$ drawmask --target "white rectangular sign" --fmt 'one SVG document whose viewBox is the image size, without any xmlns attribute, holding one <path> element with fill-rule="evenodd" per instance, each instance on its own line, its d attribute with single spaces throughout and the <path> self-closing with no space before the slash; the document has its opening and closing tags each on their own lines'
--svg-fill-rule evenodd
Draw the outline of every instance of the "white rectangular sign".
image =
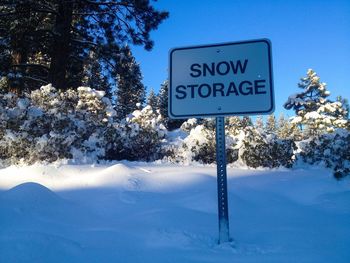
<svg viewBox="0 0 350 263">
<path fill-rule="evenodd" d="M 169 117 L 174 118 L 204 117 L 217 116 L 240 115 L 270 114 L 274 109 L 274 100 L 272 70 L 271 43 L 268 39 L 261 39 L 247 41 L 219 44 L 177 48 L 170 50 L 169 95 Z"/>
</svg>

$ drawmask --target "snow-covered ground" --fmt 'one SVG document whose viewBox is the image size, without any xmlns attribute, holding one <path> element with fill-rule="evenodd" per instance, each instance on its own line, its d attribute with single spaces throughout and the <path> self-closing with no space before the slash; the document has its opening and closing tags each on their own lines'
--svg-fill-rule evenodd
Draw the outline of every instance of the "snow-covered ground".
<svg viewBox="0 0 350 263">
<path fill-rule="evenodd" d="M 335 181 L 329 171 L 322 169 L 271 170 L 249 170 L 234 168 L 228 168 L 229 183 L 230 232 L 234 242 L 217 245 L 218 224 L 217 219 L 216 168 L 208 166 L 178 166 L 174 165 L 122 162 L 107 165 L 87 166 L 69 165 L 37 165 L 29 167 L 11 167 L 0 170 L 0 263 L 31 262 L 39 263 L 70 262 L 88 263 L 119 262 L 125 263 L 148 262 L 306 262 L 350 262 L 350 180 Z"/>
</svg>

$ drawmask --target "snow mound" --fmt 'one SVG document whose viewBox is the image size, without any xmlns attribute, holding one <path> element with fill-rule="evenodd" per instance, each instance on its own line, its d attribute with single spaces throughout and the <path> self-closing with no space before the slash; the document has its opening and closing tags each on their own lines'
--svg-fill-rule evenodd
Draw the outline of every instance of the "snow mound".
<svg viewBox="0 0 350 263">
<path fill-rule="evenodd" d="M 99 183 L 100 185 L 109 186 L 121 186 L 127 184 L 128 180 L 132 173 L 131 168 L 123 164 L 119 163 L 106 168 L 101 171 L 96 179 Z"/>
<path fill-rule="evenodd" d="M 129 175 L 130 173 L 130 168 L 124 164 L 119 163 L 108 167 L 102 171 L 102 175 L 105 174 L 110 174 L 125 175 Z"/>
<path fill-rule="evenodd" d="M 11 201 L 16 203 L 31 204 L 37 206 L 44 206 L 62 203 L 63 199 L 49 189 L 42 185 L 37 183 L 32 182 L 28 182 L 16 186 L 9 190 L 3 193 L 1 197 L 6 201 Z"/>
</svg>

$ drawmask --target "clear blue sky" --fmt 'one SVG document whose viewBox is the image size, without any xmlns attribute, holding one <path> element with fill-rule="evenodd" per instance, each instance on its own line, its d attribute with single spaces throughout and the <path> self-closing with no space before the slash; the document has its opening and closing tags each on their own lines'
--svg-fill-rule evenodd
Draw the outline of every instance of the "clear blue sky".
<svg viewBox="0 0 350 263">
<path fill-rule="evenodd" d="M 148 52 L 139 47 L 134 47 L 133 52 L 142 69 L 145 85 L 158 91 L 161 83 L 167 78 L 168 58 L 168 53 L 171 48 L 193 45 L 217 43 L 264 38 L 269 38 L 272 44 L 276 113 L 283 111 L 282 105 L 290 94 L 298 92 L 297 84 L 300 78 L 305 76 L 308 68 L 314 69 L 318 74 L 323 82 L 327 82 L 327 87 L 333 99 L 338 95 L 350 99 L 350 85 L 348 80 L 350 76 L 350 0 L 296 0 L 290 1 L 282 0 L 171 0 L 160 0 L 154 3 L 157 9 L 170 11 L 170 17 L 161 24 L 157 30 L 152 32 L 151 37 L 155 42 L 154 50 Z M 294 115 L 290 111 L 288 115 Z"/>
</svg>

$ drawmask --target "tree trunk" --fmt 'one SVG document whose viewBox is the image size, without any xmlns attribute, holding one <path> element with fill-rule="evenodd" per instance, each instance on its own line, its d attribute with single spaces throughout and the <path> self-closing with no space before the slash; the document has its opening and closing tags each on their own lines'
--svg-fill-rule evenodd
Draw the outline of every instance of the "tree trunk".
<svg viewBox="0 0 350 263">
<path fill-rule="evenodd" d="M 16 32 L 11 37 L 11 45 L 12 49 L 11 56 L 11 72 L 13 76 L 10 82 L 10 88 L 9 86 L 10 91 L 19 94 L 25 89 L 24 81 L 23 80 L 23 76 L 25 73 L 25 69 L 17 65 L 22 65 L 27 63 L 28 59 L 28 44 L 26 40 L 27 29 L 17 25 L 16 27 Z M 29 16 L 30 10 L 30 6 L 25 3 L 20 3 L 15 6 L 15 11 L 19 13 L 28 14 Z M 23 23 L 26 19 L 20 18 L 19 24 Z"/>
<path fill-rule="evenodd" d="M 67 80 L 66 75 L 68 67 L 69 59 L 71 52 L 71 27 L 72 21 L 73 5 L 71 1 L 59 1 L 58 13 L 56 17 L 55 25 L 53 30 L 55 33 L 51 54 L 51 61 L 49 75 L 49 79 L 53 86 L 58 89 L 67 89 Z"/>
</svg>

